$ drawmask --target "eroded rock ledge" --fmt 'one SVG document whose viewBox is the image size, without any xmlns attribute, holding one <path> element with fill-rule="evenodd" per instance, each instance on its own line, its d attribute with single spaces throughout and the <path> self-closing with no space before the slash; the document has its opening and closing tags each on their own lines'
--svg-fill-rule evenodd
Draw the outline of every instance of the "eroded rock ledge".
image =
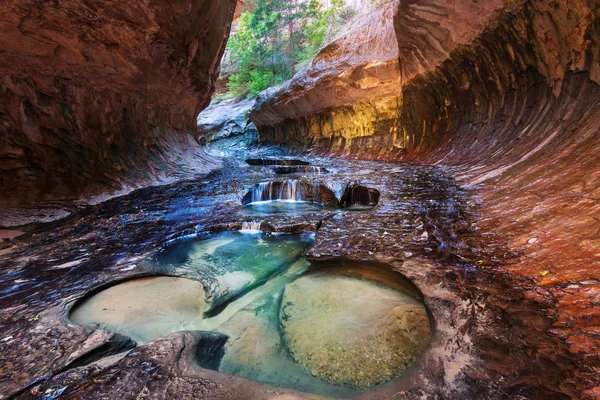
<svg viewBox="0 0 600 400">
<path fill-rule="evenodd" d="M 196 140 L 195 116 L 208 104 L 218 72 L 218 67 L 228 36 L 236 2 L 232 0 L 183 0 L 177 1 L 153 0 L 141 3 L 72 0 L 57 2 L 34 0 L 11 0 L 2 2 L 0 9 L 3 19 L 0 23 L 0 94 L 0 189 L 2 201 L 37 201 L 97 193 L 134 183 L 138 185 L 179 174 L 205 172 L 215 161 L 206 156 Z"/>
<path fill-rule="evenodd" d="M 312 64 L 300 72 L 290 81 L 280 87 L 262 94 L 251 116 L 261 133 L 263 140 L 278 143 L 288 143 L 303 148 L 314 148 L 342 154 L 357 154 L 362 145 L 374 145 L 369 154 L 370 158 L 375 155 L 395 157 L 404 150 L 404 133 L 400 123 L 403 109 L 403 86 L 419 74 L 432 70 L 443 62 L 456 47 L 472 40 L 485 28 L 503 3 L 499 0 L 478 4 L 468 1 L 463 1 L 441 4 L 435 1 L 415 0 L 406 2 L 389 1 L 371 12 L 357 16 L 354 22 L 318 54 Z"/>
</svg>

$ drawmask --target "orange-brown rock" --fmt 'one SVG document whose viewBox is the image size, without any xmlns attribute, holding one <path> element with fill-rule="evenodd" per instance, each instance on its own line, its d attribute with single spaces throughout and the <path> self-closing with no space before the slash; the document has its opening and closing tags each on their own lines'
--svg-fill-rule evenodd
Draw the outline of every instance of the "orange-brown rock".
<svg viewBox="0 0 600 400">
<path fill-rule="evenodd" d="M 596 309 L 600 292 L 600 131 L 600 3 L 595 0 L 556 1 L 546 0 L 490 2 L 453 1 L 444 6 L 432 1 L 416 0 L 388 5 L 379 9 L 384 21 L 381 37 L 390 38 L 389 8 L 395 11 L 393 22 L 398 48 L 398 77 L 389 72 L 373 73 L 362 98 L 358 89 L 349 87 L 347 75 L 363 69 L 359 62 L 336 61 L 357 59 L 345 52 L 343 37 L 324 48 L 313 64 L 278 91 L 264 94 L 251 117 L 257 124 L 262 140 L 318 152 L 365 158 L 377 158 L 445 166 L 479 197 L 481 217 L 476 228 L 501 240 L 520 257 L 516 261 L 502 267 L 502 273 L 531 282 L 527 297 L 553 305 L 547 309 L 548 329 L 540 331 L 541 339 L 559 336 L 570 349 L 569 374 L 586 398 L 597 398 L 600 388 L 600 315 Z M 539 369 L 544 362 L 561 363 L 551 348 L 528 360 Z M 366 32 L 362 36 L 373 53 L 390 43 L 378 43 L 376 33 Z M 391 78 L 399 81 L 392 96 Z M 506 372 L 499 357 L 498 373 Z M 557 384 L 540 383 L 567 392 Z"/>
<path fill-rule="evenodd" d="M 432 0 L 416 0 L 405 2 L 389 1 L 373 10 L 357 15 L 353 22 L 317 55 L 311 65 L 301 71 L 290 81 L 278 88 L 262 94 L 251 117 L 265 140 L 303 148 L 319 149 L 342 154 L 362 153 L 362 147 L 370 147 L 369 156 L 397 156 L 405 150 L 400 123 L 403 85 L 418 74 L 435 68 L 459 45 L 470 41 L 485 28 L 496 10 L 502 6 L 502 0 L 478 3 L 467 0 L 441 4 Z"/>
<path fill-rule="evenodd" d="M 0 201 L 35 201 L 76 196 L 150 182 L 158 178 L 170 178 L 173 170 L 191 174 L 204 171 L 210 161 L 195 140 L 195 117 L 209 102 L 236 5 L 234 0 L 193 0 L 130 2 L 71 0 L 64 1 L 8 0 L 0 4 L 0 170 Z"/>
</svg>

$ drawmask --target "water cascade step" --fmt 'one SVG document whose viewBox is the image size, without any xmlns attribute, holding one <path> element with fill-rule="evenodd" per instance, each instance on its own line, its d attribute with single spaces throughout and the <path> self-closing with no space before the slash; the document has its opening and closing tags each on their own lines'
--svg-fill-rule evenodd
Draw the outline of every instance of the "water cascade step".
<svg viewBox="0 0 600 400">
<path fill-rule="evenodd" d="M 293 159 L 274 159 L 261 158 L 257 159 L 250 159 L 246 160 L 247 164 L 254 166 L 307 166 L 311 163 L 305 161 Z"/>
<path fill-rule="evenodd" d="M 243 222 L 242 228 L 240 230 L 241 233 L 259 233 L 261 232 L 261 228 L 263 221 L 249 221 L 247 222 Z"/>
</svg>

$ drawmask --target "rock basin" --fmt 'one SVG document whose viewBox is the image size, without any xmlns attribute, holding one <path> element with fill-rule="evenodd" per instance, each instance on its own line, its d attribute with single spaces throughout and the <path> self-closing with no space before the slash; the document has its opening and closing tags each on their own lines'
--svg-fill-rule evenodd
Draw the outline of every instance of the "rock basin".
<svg viewBox="0 0 600 400">
<path fill-rule="evenodd" d="M 225 232 L 211 237 L 177 243 L 152 260 L 166 272 L 186 276 L 190 279 L 164 276 L 145 277 L 126 281 L 91 294 L 76 304 L 69 316 L 73 323 L 114 332 L 142 345 L 177 332 L 196 331 L 199 336 L 197 359 L 199 366 L 279 386 L 327 396 L 339 397 L 395 379 L 407 371 L 427 345 L 432 330 L 429 315 L 418 289 L 398 273 L 362 264 L 345 265 L 340 261 L 332 261 L 327 268 L 307 262 L 303 255 L 310 238 L 305 235 L 279 235 L 275 237 L 261 233 L 247 235 Z"/>
<path fill-rule="evenodd" d="M 201 283 L 186 279 L 170 277 L 148 277 L 128 281 L 111 287 L 93 295 L 76 306 L 70 314 L 71 321 L 77 324 L 104 329 L 127 336 L 139 344 L 143 344 L 155 339 L 165 337 L 174 332 L 188 330 L 192 322 L 200 318 L 207 307 L 204 288 Z"/>
<path fill-rule="evenodd" d="M 332 384 L 360 389 L 365 389 L 391 380 L 409 369 L 428 344 L 432 329 L 428 313 L 417 288 L 399 275 L 359 265 L 351 268 L 337 267 L 303 276 L 286 287 L 282 300 L 280 320 L 285 343 L 293 359 L 308 373 Z"/>
</svg>

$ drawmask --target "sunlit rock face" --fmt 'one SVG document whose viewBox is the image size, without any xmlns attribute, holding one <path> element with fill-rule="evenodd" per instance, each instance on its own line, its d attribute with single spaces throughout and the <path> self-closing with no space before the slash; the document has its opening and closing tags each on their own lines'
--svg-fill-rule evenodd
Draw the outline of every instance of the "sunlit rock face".
<svg viewBox="0 0 600 400">
<path fill-rule="evenodd" d="M 355 17 L 354 24 L 339 34 L 338 38 L 328 45 L 319 53 L 311 64 L 282 86 L 265 92 L 259 96 L 255 107 L 250 116 L 259 129 L 262 139 L 299 148 L 314 146 L 332 149 L 340 146 L 337 142 L 347 143 L 356 137 L 381 137 L 382 142 L 388 141 L 387 136 L 394 131 L 398 119 L 397 110 L 401 89 L 401 79 L 398 58 L 398 47 L 393 24 L 393 19 L 397 6 L 394 2 Z"/>
<path fill-rule="evenodd" d="M 235 0 L 153 0 L 143 3 L 71 0 L 58 2 L 31 0 L 7 0 L 0 5 L 2 20 L 0 24 L 0 170 L 1 201 L 35 201 L 75 196 L 120 188 L 124 185 L 149 183 L 156 178 L 170 177 L 172 170 L 194 173 L 205 171 L 213 160 L 206 156 L 197 142 L 195 117 L 208 104 L 218 72 L 218 67 L 228 36 L 235 6 Z"/>
<path fill-rule="evenodd" d="M 547 305 L 548 320 L 537 327 L 539 335 L 509 339 L 525 346 L 549 337 L 560 337 L 568 349 L 568 354 L 548 350 L 506 366 L 501 355 L 490 351 L 487 357 L 499 374 L 542 375 L 543 365 L 562 365 L 577 386 L 536 383 L 575 397 L 598 397 L 600 319 L 595 305 L 600 294 L 600 239 L 598 235 L 600 208 L 600 135 L 597 127 L 600 121 L 600 3 L 590 0 L 559 2 L 549 0 L 472 2 L 467 0 L 435 5 L 433 1 L 417 0 L 386 5 L 378 9 L 382 22 L 366 30 L 358 28 L 353 40 L 362 40 L 371 55 L 388 45 L 393 31 L 398 49 L 390 49 L 389 59 L 372 57 L 390 68 L 374 69 L 368 80 L 347 78 L 363 67 L 346 44 L 348 33 L 324 49 L 313 63 L 282 88 L 263 95 L 251 116 L 258 126 L 262 140 L 327 154 L 396 160 L 450 167 L 460 182 L 474 190 L 480 202 L 481 219 L 476 229 L 491 234 L 519 256 L 503 267 L 499 273 L 521 282 L 526 297 Z M 489 336 L 484 346 L 499 348 L 503 338 Z M 354 87 L 352 82 L 370 82 L 363 89 Z M 534 324 L 524 316 L 519 318 L 523 324 Z"/>
<path fill-rule="evenodd" d="M 357 15 L 353 22 L 319 53 L 311 64 L 283 86 L 263 93 L 250 117 L 259 129 L 263 140 L 300 148 L 318 149 L 328 153 L 351 154 L 364 154 L 364 148 L 369 148 L 369 158 L 397 158 L 406 152 L 404 133 L 400 125 L 403 106 L 403 85 L 418 74 L 435 68 L 459 45 L 468 42 L 483 30 L 496 10 L 502 6 L 502 1 L 496 0 L 480 4 L 467 0 L 443 4 L 435 1 L 419 1 L 404 2 L 389 1 L 373 10 Z"/>
</svg>

